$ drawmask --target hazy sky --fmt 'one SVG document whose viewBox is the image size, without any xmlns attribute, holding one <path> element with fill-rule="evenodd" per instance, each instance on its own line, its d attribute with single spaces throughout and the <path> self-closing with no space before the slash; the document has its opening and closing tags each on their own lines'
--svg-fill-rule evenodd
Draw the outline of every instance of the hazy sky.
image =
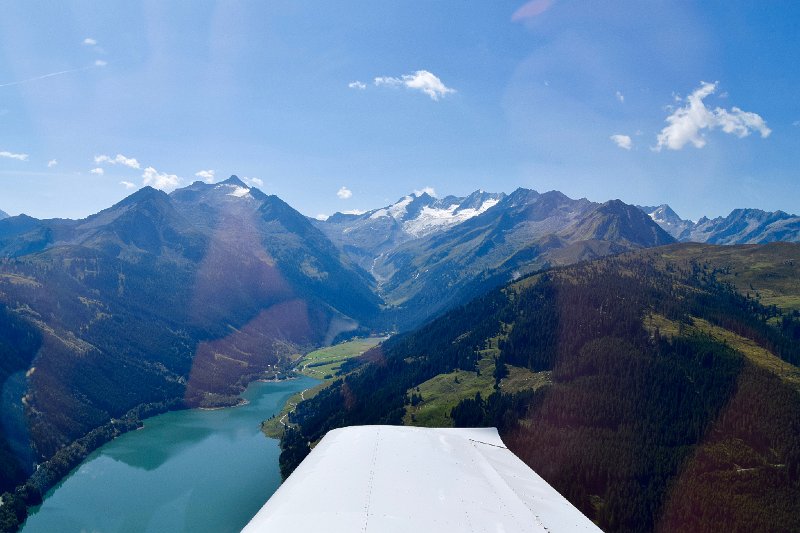
<svg viewBox="0 0 800 533">
<path fill-rule="evenodd" d="M 643 204 L 669 203 L 682 217 L 720 216 L 739 206 L 800 213 L 800 31 L 800 4 L 795 2 L 517 1 L 325 2 L 280 1 L 224 2 L 3 2 L 0 6 L 0 210 L 40 217 L 82 217 L 108 206 L 147 183 L 170 190 L 198 179 L 221 180 L 234 173 L 310 215 L 383 206 L 414 190 L 432 186 L 439 195 L 468 193 L 476 189 L 511 192 L 518 187 L 562 191 L 572 197 Z"/>
</svg>

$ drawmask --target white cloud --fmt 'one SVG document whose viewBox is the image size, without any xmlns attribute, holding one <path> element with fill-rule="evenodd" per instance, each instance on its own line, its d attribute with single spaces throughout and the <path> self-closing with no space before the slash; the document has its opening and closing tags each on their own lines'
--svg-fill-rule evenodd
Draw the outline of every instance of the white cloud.
<svg viewBox="0 0 800 533">
<path fill-rule="evenodd" d="M 616 91 L 616 97 L 620 103 L 624 103 L 625 99 L 624 95 L 619 91 Z"/>
<path fill-rule="evenodd" d="M 337 197 L 343 200 L 351 198 L 353 193 L 347 187 L 343 186 L 337 191 Z"/>
<path fill-rule="evenodd" d="M 328 219 L 329 217 L 329 215 L 324 214 L 320 213 L 315 216 L 315 219 L 320 221 L 324 221 Z"/>
<path fill-rule="evenodd" d="M 212 183 L 215 178 L 215 170 L 210 169 L 208 170 L 202 170 L 195 173 L 195 176 L 200 178 L 207 183 Z"/>
<path fill-rule="evenodd" d="M 29 155 L 25 153 L 15 153 L 7 151 L 0 151 L 0 157 L 14 159 L 21 161 L 28 161 Z"/>
<path fill-rule="evenodd" d="M 94 65 L 98 67 L 103 67 L 107 65 L 107 61 L 98 59 L 99 60 L 95 60 Z"/>
<path fill-rule="evenodd" d="M 800 127 L 800 120 L 799 120 L 792 122 L 792 126 L 799 127 Z"/>
<path fill-rule="evenodd" d="M 257 187 L 261 188 L 265 185 L 264 184 L 263 180 L 257 177 L 246 177 L 246 176 L 242 178 L 242 181 L 251 187 Z"/>
<path fill-rule="evenodd" d="M 610 138 L 617 146 L 626 150 L 630 150 L 632 146 L 632 140 L 630 136 L 621 134 L 615 134 L 610 136 Z"/>
<path fill-rule="evenodd" d="M 55 159 L 53 159 L 48 161 L 47 166 L 49 168 L 55 167 L 58 163 L 59 162 Z"/>
<path fill-rule="evenodd" d="M 120 181 L 119 184 L 122 185 L 128 190 L 135 188 L 137 186 L 133 183 L 128 181 Z"/>
<path fill-rule="evenodd" d="M 98 167 L 91 170 L 90 171 L 91 174 L 99 175 L 103 175 L 104 173 L 104 169 L 100 167 Z"/>
<path fill-rule="evenodd" d="M 413 191 L 414 195 L 418 197 L 425 193 L 433 197 L 437 197 L 436 190 L 432 187 L 428 186 L 421 189 L 415 190 Z"/>
<path fill-rule="evenodd" d="M 159 173 L 154 167 L 147 167 L 142 174 L 143 184 L 151 186 L 157 189 L 166 190 L 175 188 L 180 184 L 181 180 L 177 175 L 164 173 Z"/>
<path fill-rule="evenodd" d="M 712 110 L 706 107 L 703 100 L 716 91 L 717 83 L 701 82 L 701 86 L 685 99 L 685 105 L 674 110 L 666 119 L 667 125 L 658 135 L 655 150 L 659 151 L 664 147 L 674 150 L 680 150 L 689 142 L 697 148 L 702 148 L 707 142 L 702 132 L 719 128 L 724 132 L 733 134 L 741 138 L 748 136 L 752 131 L 757 130 L 763 139 L 772 134 L 762 117 L 755 113 L 744 111 L 737 107 L 733 107 L 729 110 L 719 107 Z"/>
<path fill-rule="evenodd" d="M 440 79 L 429 71 L 423 70 L 419 70 L 412 74 L 407 74 L 400 77 L 377 77 L 373 79 L 376 86 L 404 86 L 410 89 L 418 90 L 430 96 L 432 100 L 437 101 L 439 98 L 451 93 L 456 93 L 455 89 L 446 87 Z"/>
<path fill-rule="evenodd" d="M 99 155 L 94 157 L 94 163 L 99 164 L 107 163 L 112 165 L 119 164 L 126 166 L 133 169 L 140 169 L 140 163 L 134 158 L 129 158 L 121 154 L 117 154 L 114 158 L 112 158 L 106 155 Z"/>
<path fill-rule="evenodd" d="M 719 108 L 714 111 L 717 117 L 718 124 L 725 133 L 731 133 L 740 138 L 746 137 L 754 130 L 758 130 L 762 138 L 768 137 L 771 133 L 771 129 L 767 127 L 766 123 L 761 116 L 753 112 L 746 112 L 735 106 L 729 111 Z"/>
<path fill-rule="evenodd" d="M 360 81 L 356 80 L 348 84 L 348 87 L 352 89 L 357 89 L 362 90 L 366 89 L 367 85 L 364 83 Z"/>
<path fill-rule="evenodd" d="M 349 210 L 341 211 L 342 214 L 349 215 L 361 215 L 365 213 L 367 211 L 356 209 L 351 209 L 353 210 Z"/>
<path fill-rule="evenodd" d="M 83 42 L 84 45 L 93 46 L 97 45 L 97 41 L 95 39 L 87 37 L 87 38 L 84 39 Z"/>
<path fill-rule="evenodd" d="M 115 158 L 115 162 L 129 167 L 133 169 L 139 169 L 140 165 L 138 161 L 134 158 L 127 158 L 121 154 L 117 154 Z"/>
</svg>

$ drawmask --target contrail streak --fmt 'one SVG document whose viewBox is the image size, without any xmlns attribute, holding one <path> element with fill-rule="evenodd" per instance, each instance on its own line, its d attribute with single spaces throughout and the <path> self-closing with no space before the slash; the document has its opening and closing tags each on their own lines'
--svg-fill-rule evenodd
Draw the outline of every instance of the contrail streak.
<svg viewBox="0 0 800 533">
<path fill-rule="evenodd" d="M 73 69 L 66 70 L 50 73 L 32 78 L 27 79 L 18 81 L 11 82 L 0 84 L 0 88 L 5 87 L 19 85 L 48 78 L 54 77 L 66 74 L 78 72 L 88 70 L 94 68 L 98 68 L 98 65 L 89 65 L 89 66 Z"/>
</svg>

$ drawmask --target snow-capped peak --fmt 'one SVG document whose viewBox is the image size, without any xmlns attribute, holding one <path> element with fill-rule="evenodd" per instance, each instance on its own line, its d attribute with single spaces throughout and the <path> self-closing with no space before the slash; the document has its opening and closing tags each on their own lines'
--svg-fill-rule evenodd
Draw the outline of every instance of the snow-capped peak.
<svg viewBox="0 0 800 533">
<path fill-rule="evenodd" d="M 685 222 L 666 204 L 662 204 L 661 206 L 642 208 L 654 222 L 661 224 L 675 225 L 679 225 Z"/>
<path fill-rule="evenodd" d="M 373 211 L 368 218 L 373 220 L 390 217 L 401 224 L 403 232 L 412 237 L 417 238 L 445 229 L 465 221 L 484 212 L 498 203 L 503 196 L 502 194 L 490 194 L 479 191 L 474 192 L 466 197 L 459 197 L 449 196 L 439 199 L 435 198 L 427 191 L 415 191 L 390 206 Z"/>
</svg>

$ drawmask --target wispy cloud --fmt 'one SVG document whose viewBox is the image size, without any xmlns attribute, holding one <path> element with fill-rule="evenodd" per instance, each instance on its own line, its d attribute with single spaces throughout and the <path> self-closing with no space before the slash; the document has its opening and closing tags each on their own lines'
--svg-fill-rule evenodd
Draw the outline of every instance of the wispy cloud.
<svg viewBox="0 0 800 533">
<path fill-rule="evenodd" d="M 89 171 L 92 174 L 99 175 L 103 175 L 104 173 L 104 169 L 100 167 L 97 167 Z"/>
<path fill-rule="evenodd" d="M 128 190 L 135 188 L 137 186 L 133 183 L 128 181 L 120 181 L 119 184 L 122 185 Z"/>
<path fill-rule="evenodd" d="M 95 60 L 94 65 L 97 67 L 104 67 L 108 65 L 107 61 L 98 59 L 99 60 Z"/>
<path fill-rule="evenodd" d="M 6 151 L 0 151 L 0 157 L 19 160 L 20 161 L 27 161 L 29 157 L 29 154 L 23 153 L 17 153 Z"/>
<path fill-rule="evenodd" d="M 82 44 L 91 48 L 95 53 L 101 54 L 106 54 L 106 51 L 99 45 L 97 40 L 93 38 L 88 37 L 83 40 Z M 105 66 L 105 62 L 103 62 L 103 65 L 97 65 L 100 66 Z"/>
<path fill-rule="evenodd" d="M 616 91 L 615 95 L 617 99 L 620 103 L 624 103 L 625 99 L 624 95 L 619 91 Z"/>
<path fill-rule="evenodd" d="M 48 168 L 52 168 L 58 165 L 58 161 L 56 159 L 52 159 L 48 161 L 47 166 Z"/>
<path fill-rule="evenodd" d="M 548 10 L 553 5 L 553 0 L 530 0 L 515 11 L 510 19 L 514 22 L 516 22 L 536 17 Z"/>
<path fill-rule="evenodd" d="M 121 154 L 117 154 L 114 158 L 107 155 L 95 155 L 94 160 L 95 164 L 109 164 L 113 165 L 118 164 L 134 169 L 140 169 L 141 167 L 139 162 L 134 158 L 127 157 Z"/>
<path fill-rule="evenodd" d="M 351 215 L 361 215 L 365 213 L 366 211 L 358 209 L 351 209 L 353 210 L 349 210 L 341 211 L 342 214 Z"/>
<path fill-rule="evenodd" d="M 337 197 L 343 200 L 351 198 L 353 194 L 351 190 L 344 186 L 342 186 L 336 193 Z"/>
<path fill-rule="evenodd" d="M 328 219 L 329 217 L 329 215 L 324 214 L 320 213 L 315 216 L 315 219 L 320 221 L 324 221 Z"/>
<path fill-rule="evenodd" d="M 195 173 L 195 176 L 200 178 L 207 183 L 212 183 L 215 179 L 215 170 L 210 169 L 208 170 L 201 170 Z"/>
<path fill-rule="evenodd" d="M 390 77 L 386 76 L 374 78 L 374 86 L 404 86 L 409 89 L 418 90 L 428 95 L 432 100 L 437 101 L 442 97 L 456 92 L 456 90 L 448 87 L 434 74 L 426 70 L 419 70 L 411 74 L 406 74 L 399 77 Z"/>
<path fill-rule="evenodd" d="M 719 107 L 712 109 L 707 108 L 703 100 L 715 92 L 718 83 L 701 82 L 701 86 L 688 96 L 685 100 L 685 105 L 674 110 L 666 119 L 667 125 L 658 135 L 655 150 L 659 151 L 664 147 L 674 150 L 680 150 L 689 142 L 697 148 L 702 148 L 707 142 L 702 130 L 712 130 L 718 128 L 727 133 L 733 134 L 740 138 L 746 137 L 753 131 L 758 131 L 763 139 L 772 134 L 763 118 L 756 113 L 744 111 L 737 107 L 733 107 L 729 110 Z"/>
<path fill-rule="evenodd" d="M 363 90 L 367 88 L 366 84 L 360 81 L 356 80 L 357 81 L 350 82 L 348 85 L 349 88 L 354 89 Z"/>
<path fill-rule="evenodd" d="M 617 146 L 626 150 L 630 150 L 632 147 L 632 140 L 630 136 L 621 134 L 615 134 L 610 136 L 610 138 Z"/>
<path fill-rule="evenodd" d="M 246 177 L 246 176 L 241 179 L 245 183 L 249 186 L 254 187 L 263 188 L 264 184 L 263 180 L 257 177 Z"/>
<path fill-rule="evenodd" d="M 147 167 L 142 175 L 144 185 L 148 185 L 160 190 L 170 190 L 175 188 L 180 184 L 181 180 L 177 175 L 158 172 L 154 167 Z"/>
<path fill-rule="evenodd" d="M 413 191 L 414 195 L 418 197 L 422 195 L 423 194 L 427 194 L 433 197 L 438 197 L 434 188 L 429 186 L 427 186 L 420 189 L 418 189 Z"/>
</svg>

